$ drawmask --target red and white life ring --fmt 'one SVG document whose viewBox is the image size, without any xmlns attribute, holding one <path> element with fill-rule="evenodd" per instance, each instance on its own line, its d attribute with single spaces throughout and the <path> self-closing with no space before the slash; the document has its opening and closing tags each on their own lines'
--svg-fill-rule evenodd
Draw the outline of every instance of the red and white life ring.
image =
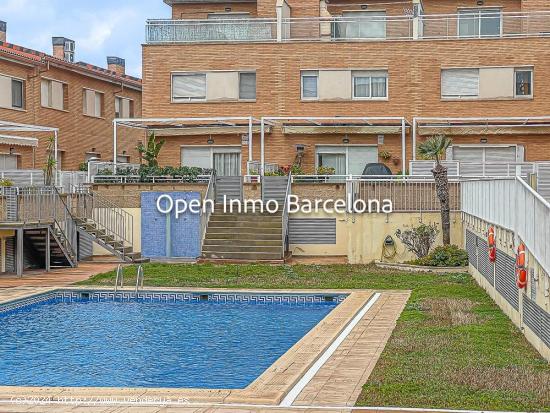
<svg viewBox="0 0 550 413">
<path fill-rule="evenodd" d="M 516 284 L 519 289 L 525 289 L 527 286 L 527 281 L 526 258 L 526 250 L 525 246 L 522 242 L 518 247 L 517 251 L 516 260 Z"/>
</svg>

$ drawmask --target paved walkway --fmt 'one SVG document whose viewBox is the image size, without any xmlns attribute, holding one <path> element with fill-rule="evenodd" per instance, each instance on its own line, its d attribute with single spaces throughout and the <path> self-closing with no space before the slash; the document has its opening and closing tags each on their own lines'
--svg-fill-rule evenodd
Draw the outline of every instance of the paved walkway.
<svg viewBox="0 0 550 413">
<path fill-rule="evenodd" d="M 367 381 L 395 327 L 398 318 L 404 308 L 410 294 L 406 292 L 383 293 L 375 304 L 365 315 L 344 341 L 299 395 L 293 405 L 298 406 L 354 406 L 361 392 L 363 384 Z"/>
<path fill-rule="evenodd" d="M 81 262 L 77 268 L 73 268 L 55 269 L 50 272 L 40 271 L 27 271 L 22 278 L 12 274 L 4 275 L 0 275 L 0 289 L 16 287 L 56 287 L 69 285 L 76 282 L 85 280 L 94 275 L 112 270 L 116 268 L 117 264 L 111 263 L 95 263 Z"/>
</svg>

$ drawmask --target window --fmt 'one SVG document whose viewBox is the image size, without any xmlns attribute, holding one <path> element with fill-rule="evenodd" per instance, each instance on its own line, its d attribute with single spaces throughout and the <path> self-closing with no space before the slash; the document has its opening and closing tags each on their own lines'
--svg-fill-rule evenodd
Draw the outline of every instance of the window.
<svg viewBox="0 0 550 413">
<path fill-rule="evenodd" d="M 515 97 L 533 97 L 533 89 L 532 85 L 533 79 L 533 73 L 532 69 L 515 69 Z"/>
<path fill-rule="evenodd" d="M 478 9 L 459 10 L 458 15 L 458 37 L 492 37 L 501 35 L 502 21 L 502 14 L 500 9 L 496 8 L 482 8 Z"/>
<path fill-rule="evenodd" d="M 333 37 L 347 39 L 369 39 L 386 38 L 386 13 L 383 11 L 351 11 L 349 12 L 343 12 L 342 15 L 341 22 L 335 23 Z"/>
<path fill-rule="evenodd" d="M 23 109 L 23 81 L 12 79 L 12 107 Z"/>
<path fill-rule="evenodd" d="M 358 71 L 352 72 L 353 90 L 353 99 L 368 99 L 387 98 L 388 95 L 387 90 L 388 86 L 387 81 L 387 72 L 383 71 Z"/>
<path fill-rule="evenodd" d="M 172 76 L 172 98 L 174 102 L 182 102 L 206 100 L 206 73 L 199 73 L 197 74 L 177 74 Z"/>
<path fill-rule="evenodd" d="M 41 106 L 43 107 L 55 109 L 60 110 L 67 110 L 68 92 L 68 86 L 64 83 L 48 79 L 41 79 Z"/>
<path fill-rule="evenodd" d="M 256 100 L 256 73 L 250 72 L 241 72 L 239 75 L 239 99 L 244 100 Z"/>
<path fill-rule="evenodd" d="M 7 170 L 13 170 L 18 169 L 17 155 L 4 154 L 0 154 L 0 170 L 6 171 Z"/>
<path fill-rule="evenodd" d="M 130 99 L 121 97 L 115 97 L 115 118 L 123 118 L 125 119 L 134 117 L 134 101 Z"/>
<path fill-rule="evenodd" d="M 83 113 L 88 116 L 95 117 L 103 117 L 104 110 L 104 94 L 100 92 L 88 89 L 84 89 L 83 94 Z"/>
<path fill-rule="evenodd" d="M 479 69 L 443 69 L 441 77 L 441 94 L 442 98 L 475 98 L 479 96 Z"/>
<path fill-rule="evenodd" d="M 318 87 L 319 71 L 302 71 L 301 78 L 301 97 L 303 100 L 312 99 L 318 99 Z"/>
<path fill-rule="evenodd" d="M 24 81 L 19 79 L 12 78 L 7 76 L 0 75 L 0 107 L 7 108 L 20 109 L 24 109 L 25 104 L 24 93 Z"/>
<path fill-rule="evenodd" d="M 349 174 L 358 175 L 362 175 L 367 164 L 378 162 L 378 147 L 375 145 L 370 146 L 352 145 L 329 145 L 325 146 L 316 146 L 317 160 L 317 167 L 333 168 L 335 171 L 335 175 L 344 175 Z"/>
<path fill-rule="evenodd" d="M 241 149 L 237 147 L 222 147 L 184 146 L 181 150 L 181 162 L 182 166 L 197 167 L 206 169 L 215 168 L 217 176 L 241 176 Z"/>
</svg>

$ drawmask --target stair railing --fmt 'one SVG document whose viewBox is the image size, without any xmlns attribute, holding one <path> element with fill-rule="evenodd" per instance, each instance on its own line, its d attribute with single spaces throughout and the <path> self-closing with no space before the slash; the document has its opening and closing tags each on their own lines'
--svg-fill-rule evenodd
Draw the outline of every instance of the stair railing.
<svg viewBox="0 0 550 413">
<path fill-rule="evenodd" d="M 97 229 L 103 232 L 105 237 L 111 239 L 114 245 L 118 245 L 119 248 L 112 247 L 125 259 L 126 253 L 126 247 L 133 247 L 134 239 L 133 216 L 129 213 L 96 193 L 86 190 L 79 190 L 75 191 L 76 203 L 74 210 L 74 215 L 84 222 L 90 222 L 94 224 Z"/>
<path fill-rule="evenodd" d="M 137 270 L 136 281 L 135 293 L 137 294 L 140 287 L 143 291 L 144 279 L 144 272 L 142 264 L 141 266 L 140 264 Z"/>
<path fill-rule="evenodd" d="M 118 290 L 119 285 L 121 289 L 123 288 L 124 280 L 123 268 L 122 265 L 119 264 L 117 268 L 116 275 L 114 291 L 116 293 Z"/>
<path fill-rule="evenodd" d="M 215 203 L 216 193 L 216 175 L 215 170 L 212 170 L 209 180 L 208 186 L 204 197 L 203 204 L 201 210 L 201 252 L 203 246 L 210 217 L 212 213 L 212 208 L 208 208 L 207 205 L 210 203 Z"/>
<path fill-rule="evenodd" d="M 283 205 L 282 216 L 282 245 L 283 257 L 284 257 L 289 248 L 289 224 L 288 201 L 290 194 L 291 196 L 292 180 L 292 174 L 293 173 L 289 172 L 285 197 Z"/>
<path fill-rule="evenodd" d="M 71 212 L 71 209 L 59 191 L 56 187 L 52 187 L 54 196 L 54 207 L 53 222 L 54 236 L 64 249 L 72 265 L 76 265 L 78 261 L 77 242 L 77 228 L 74 217 Z M 61 208 L 61 216 L 59 216 L 59 208 Z"/>
</svg>

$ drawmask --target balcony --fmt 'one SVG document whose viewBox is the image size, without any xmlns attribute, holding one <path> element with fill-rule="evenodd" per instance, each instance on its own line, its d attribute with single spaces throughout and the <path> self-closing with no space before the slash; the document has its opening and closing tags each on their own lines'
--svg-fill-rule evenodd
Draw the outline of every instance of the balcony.
<svg viewBox="0 0 550 413">
<path fill-rule="evenodd" d="M 261 18 L 198 20 L 148 20 L 146 28 L 146 44 L 153 44 L 227 42 L 276 42 L 299 41 L 374 41 L 491 39 L 550 36 L 550 12 L 540 12 L 524 13 L 504 13 L 500 12 L 486 13 L 469 12 L 456 14 L 433 15 L 324 17 L 298 18 Z"/>
<path fill-rule="evenodd" d="M 276 19 L 272 19 L 250 18 L 251 19 L 227 19 L 205 20 L 148 20 L 146 28 L 146 43 L 151 44 L 178 43 L 229 42 L 265 42 L 276 41 L 277 28 L 277 23 Z"/>
</svg>

